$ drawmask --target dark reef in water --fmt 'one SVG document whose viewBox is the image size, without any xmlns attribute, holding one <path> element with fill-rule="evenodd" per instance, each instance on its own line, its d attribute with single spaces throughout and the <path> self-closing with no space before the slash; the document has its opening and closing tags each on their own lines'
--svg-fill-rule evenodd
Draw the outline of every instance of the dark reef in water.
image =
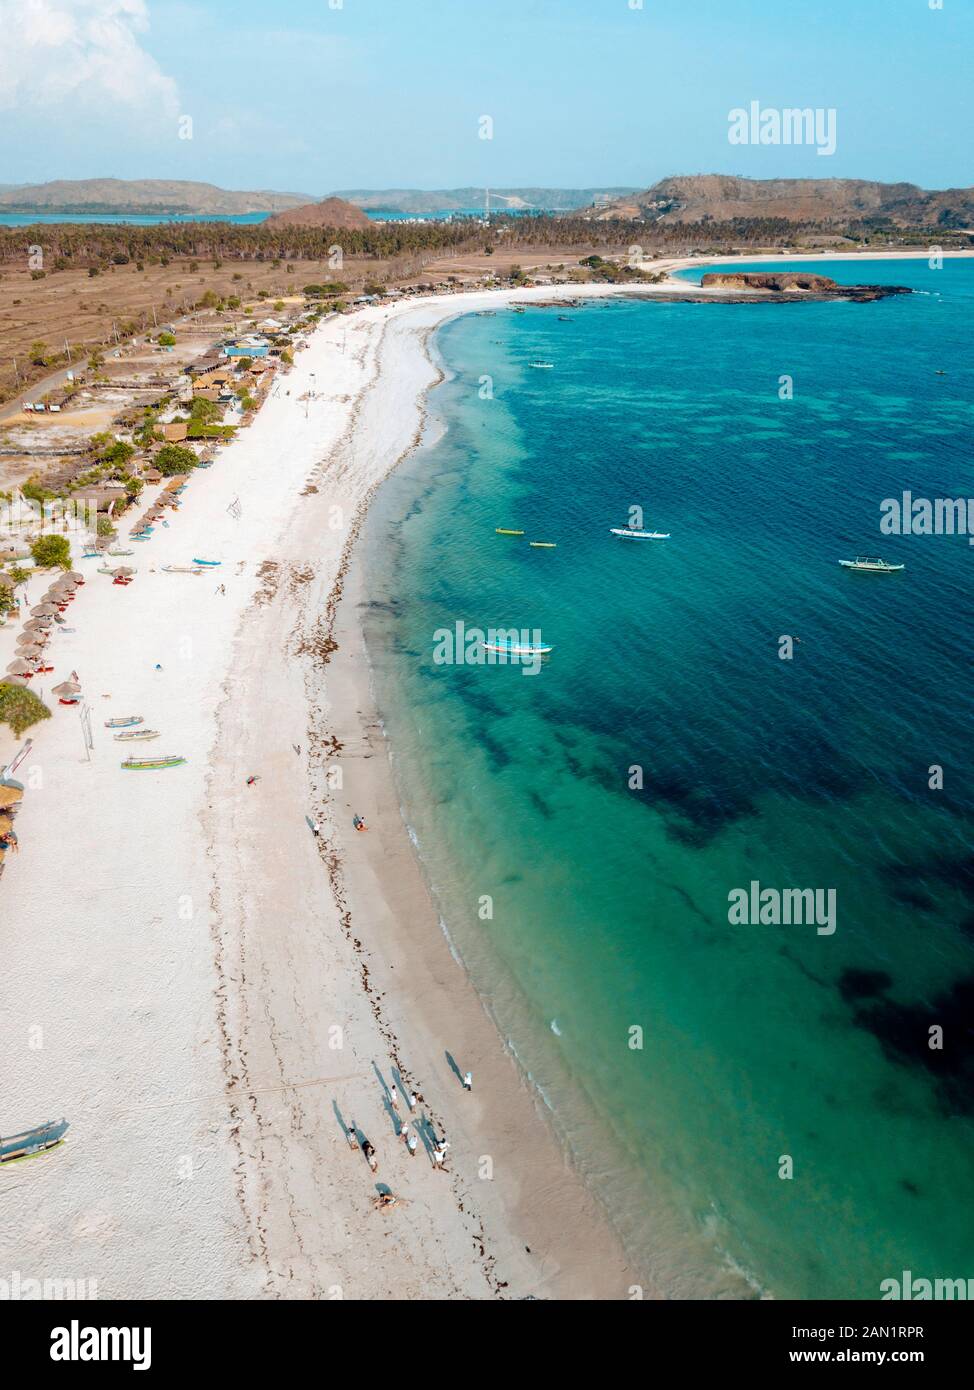
<svg viewBox="0 0 974 1390">
<path fill-rule="evenodd" d="M 852 1005 L 855 1024 L 873 1034 L 889 1059 L 899 1064 L 921 1069 L 934 1081 L 943 1107 L 947 1113 L 974 1114 L 974 975 L 962 978 L 928 1002 L 903 1003 L 884 997 L 891 982 L 884 972 L 850 969 L 843 973 L 838 986 L 844 999 Z M 943 1047 L 930 1047 L 930 1030 L 933 1026 L 943 1029 Z"/>
</svg>

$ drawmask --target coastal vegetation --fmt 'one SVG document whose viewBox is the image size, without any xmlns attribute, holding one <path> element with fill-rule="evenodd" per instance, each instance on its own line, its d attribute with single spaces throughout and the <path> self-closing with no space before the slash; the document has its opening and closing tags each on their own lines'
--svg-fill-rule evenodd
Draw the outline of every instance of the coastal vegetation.
<svg viewBox="0 0 974 1390">
<path fill-rule="evenodd" d="M 36 537 L 31 543 L 30 550 L 35 564 L 38 568 L 45 569 L 57 567 L 66 570 L 70 568 L 70 543 L 67 537 L 48 534 Z"/>
<path fill-rule="evenodd" d="M 175 444 L 166 444 L 159 451 L 154 460 L 154 466 L 159 473 L 166 477 L 184 474 L 190 471 L 197 466 L 199 459 L 194 450 Z"/>
<path fill-rule="evenodd" d="M 0 685 L 0 722 L 8 725 L 17 737 L 21 736 L 27 729 L 40 722 L 51 717 L 51 711 L 33 691 L 26 687 L 3 681 Z"/>
</svg>

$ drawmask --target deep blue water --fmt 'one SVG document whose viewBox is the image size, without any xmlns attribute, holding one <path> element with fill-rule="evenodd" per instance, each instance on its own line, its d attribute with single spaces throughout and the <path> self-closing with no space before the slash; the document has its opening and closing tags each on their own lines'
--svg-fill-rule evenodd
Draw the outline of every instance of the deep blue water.
<svg viewBox="0 0 974 1390">
<path fill-rule="evenodd" d="M 366 538 L 376 591 L 367 634 L 406 809 L 453 941 L 583 1169 L 652 1278 L 670 1295 L 877 1298 L 880 1281 L 909 1269 L 928 1277 L 972 1277 L 974 911 L 969 630 L 973 552 L 965 535 L 880 536 L 879 503 L 906 490 L 930 498 L 968 495 L 974 378 L 968 343 L 974 284 L 971 262 L 816 263 L 838 280 L 896 281 L 918 293 L 874 304 L 706 305 L 615 303 L 578 309 L 462 318 L 441 329 L 437 343 L 452 375 L 432 396 L 447 433 L 411 457 L 382 489 Z M 456 623 L 537 628 L 556 650 L 535 678 L 511 668 L 434 665 L 436 631 Z M 729 922 L 729 894 L 757 880 L 763 887 L 835 890 L 836 930 Z M 848 574 L 836 563 L 861 552 L 907 564 L 898 576 Z M 668 542 L 618 542 L 607 533 L 636 509 Z M 496 536 L 495 527 L 524 528 L 524 538 Z M 485 894 L 494 904 L 488 923 L 477 912 Z"/>
</svg>

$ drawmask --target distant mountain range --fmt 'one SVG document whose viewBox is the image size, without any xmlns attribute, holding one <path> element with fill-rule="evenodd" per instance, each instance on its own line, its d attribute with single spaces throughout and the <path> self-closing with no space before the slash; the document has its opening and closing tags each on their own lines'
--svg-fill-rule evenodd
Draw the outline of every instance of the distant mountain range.
<svg viewBox="0 0 974 1390">
<path fill-rule="evenodd" d="M 622 218 L 656 222 L 691 222 L 767 218 L 820 223 L 884 219 L 899 227 L 974 228 L 974 187 L 931 192 L 909 183 L 887 183 L 850 179 L 781 179 L 755 180 L 725 175 L 692 175 L 666 178 L 645 191 L 613 200 L 584 214 L 598 220 Z"/>
<path fill-rule="evenodd" d="M 446 190 L 389 189 L 383 190 L 339 190 L 333 195 L 367 210 L 395 211 L 417 216 L 433 213 L 484 208 L 487 190 L 483 187 L 466 187 Z M 489 189 L 492 212 L 501 212 L 505 207 L 516 211 L 533 210 L 547 212 L 566 211 L 589 206 L 603 199 L 617 199 L 636 191 L 631 187 L 610 187 L 578 189 L 561 189 L 538 187 Z"/>
<path fill-rule="evenodd" d="M 531 187 L 490 189 L 490 209 L 583 215 L 599 221 L 619 218 L 672 223 L 768 219 L 824 224 L 886 219 L 897 227 L 974 228 L 974 187 L 930 192 L 912 184 L 845 179 L 752 179 L 713 174 L 669 177 L 642 191 L 610 186 L 583 189 Z M 0 186 L 0 212 L 71 214 L 238 215 L 315 208 L 307 217 L 321 225 L 323 201 L 313 194 L 269 191 L 229 191 L 208 183 L 185 181 L 92 179 Z M 415 216 L 483 208 L 486 189 L 474 186 L 444 190 L 391 189 L 379 190 L 347 190 L 331 195 L 334 225 L 356 225 L 349 204 L 366 211 L 386 211 Z"/>
<path fill-rule="evenodd" d="M 313 201 L 313 195 L 267 191 L 232 192 L 203 182 L 156 180 L 124 180 L 108 179 L 61 180 L 33 185 L 0 186 L 0 211 L 17 212 L 78 213 L 238 215 L 253 212 L 276 212 Z"/>
</svg>

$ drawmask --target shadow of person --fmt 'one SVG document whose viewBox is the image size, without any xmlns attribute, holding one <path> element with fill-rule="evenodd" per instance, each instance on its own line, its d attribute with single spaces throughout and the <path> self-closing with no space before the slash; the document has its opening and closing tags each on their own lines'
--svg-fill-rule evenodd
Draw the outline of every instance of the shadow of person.
<svg viewBox="0 0 974 1390">
<path fill-rule="evenodd" d="M 332 1105 L 333 1112 L 342 1131 L 343 1137 L 348 1138 L 351 1126 L 345 1121 L 337 1101 L 333 1100 Z M 361 1145 L 361 1136 L 357 1128 L 351 1129 L 358 1143 Z"/>
<path fill-rule="evenodd" d="M 445 1055 L 448 1064 L 462 1086 L 465 1078 L 460 1068 L 450 1052 L 446 1050 Z"/>
</svg>

